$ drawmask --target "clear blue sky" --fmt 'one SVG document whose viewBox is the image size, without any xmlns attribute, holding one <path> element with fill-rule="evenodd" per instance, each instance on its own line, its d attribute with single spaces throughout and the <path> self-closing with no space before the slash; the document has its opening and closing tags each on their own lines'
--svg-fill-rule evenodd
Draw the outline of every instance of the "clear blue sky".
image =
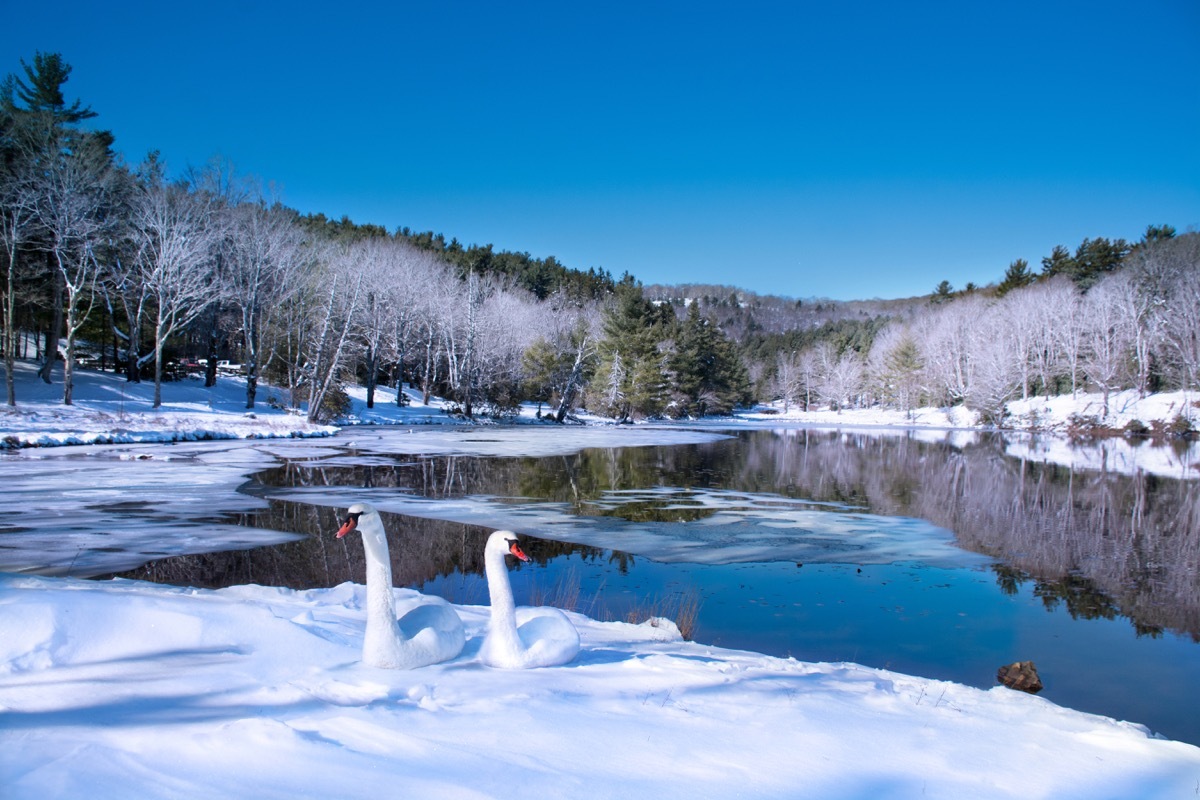
<svg viewBox="0 0 1200 800">
<path fill-rule="evenodd" d="M 997 280 L 1015 257 L 1035 265 L 1058 243 L 1074 248 L 1084 237 L 1139 238 L 1148 223 L 1200 228 L 1200 3 L 1192 0 L 895 3 L 463 2 L 21 2 L 2 0 L 0 74 L 14 72 L 38 50 L 61 52 L 74 69 L 66 94 L 92 106 L 130 164 L 157 148 L 174 172 L 221 154 L 240 170 L 276 184 L 285 203 L 306 212 L 443 233 L 462 241 L 555 256 L 570 267 L 628 271 L 646 283 L 707 282 L 793 297 L 886 298 L 928 293 L 943 278 L 956 286 Z"/>
</svg>

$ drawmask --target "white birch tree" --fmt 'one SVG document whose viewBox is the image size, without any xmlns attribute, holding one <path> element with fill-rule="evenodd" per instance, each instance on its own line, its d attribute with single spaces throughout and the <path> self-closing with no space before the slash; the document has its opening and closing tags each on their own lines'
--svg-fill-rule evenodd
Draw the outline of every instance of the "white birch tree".
<svg viewBox="0 0 1200 800">
<path fill-rule="evenodd" d="M 981 414 L 984 421 L 1000 425 L 1006 413 L 1006 405 L 1028 378 L 1028 349 L 1030 338 L 1026 333 L 1014 334 L 1014 322 L 1007 316 L 1011 308 L 1002 302 L 982 306 L 967 339 L 970 367 L 970 378 L 965 399 L 968 406 Z"/>
<path fill-rule="evenodd" d="M 877 396 L 883 401 L 894 405 L 907 413 L 912 411 L 920 396 L 922 363 L 918 346 L 908 327 L 900 324 L 893 324 L 877 333 L 867 360 L 867 374 L 874 385 Z"/>
<path fill-rule="evenodd" d="M 972 345 L 972 333 L 975 323 L 983 314 L 984 301 L 976 296 L 969 296 L 934 308 L 913 321 L 924 367 L 926 391 L 933 397 L 951 404 L 965 401 L 970 391 L 974 369 Z"/>
<path fill-rule="evenodd" d="M 135 257 L 142 281 L 153 303 L 154 357 L 154 409 L 162 406 L 161 386 L 164 351 L 169 338 L 182 330 L 219 297 L 212 275 L 213 254 L 219 237 L 214 202 L 207 194 L 190 192 L 185 184 L 167 182 L 160 164 L 153 160 L 143 168 L 132 205 L 131 229 L 136 246 Z"/>
<path fill-rule="evenodd" d="M 272 313 L 283 308 L 302 284 L 294 278 L 305 255 L 305 235 L 286 211 L 278 207 L 269 207 L 262 201 L 242 204 L 227 212 L 232 230 L 232 245 L 228 250 L 222 282 L 227 303 L 238 312 L 243 343 L 243 363 L 246 376 L 246 409 L 255 408 L 260 373 L 270 360 L 272 354 L 264 351 L 264 339 Z"/>
<path fill-rule="evenodd" d="M 55 322 L 46 355 L 43 378 L 47 380 L 57 355 L 59 333 L 66 337 L 63 404 L 72 405 L 76 336 L 87 320 L 96 299 L 94 290 L 100 268 L 96 250 L 104 244 L 117 220 L 115 209 L 118 178 L 106 140 L 98 134 L 71 135 L 70 147 L 55 138 L 63 133 L 54 128 L 47 135 L 49 141 L 44 164 L 37 172 L 39 179 L 34 188 L 37 198 L 35 212 L 37 223 L 43 234 L 43 241 L 55 267 L 56 295 Z"/>
<path fill-rule="evenodd" d="M 324 294 L 316 327 L 317 333 L 309 342 L 304 378 L 307 386 L 308 413 L 307 417 L 310 422 L 319 422 L 325 413 L 325 402 L 350 356 L 348 345 L 355 324 L 363 291 L 364 273 L 358 268 L 357 255 L 351 247 L 343 246 L 330 260 Z"/>
<path fill-rule="evenodd" d="M 0 108 L 0 136 L 3 140 L 8 157 L 0 161 L 0 238 L 5 264 L 2 296 L 0 302 L 2 309 L 0 348 L 2 348 L 6 379 L 6 401 L 9 406 L 16 406 L 15 377 L 15 361 L 18 344 L 16 321 L 16 300 L 18 292 L 18 283 L 23 271 L 20 259 L 22 248 L 28 244 L 34 229 L 37 209 L 37 195 L 35 189 L 34 156 L 30 149 L 27 133 L 16 117 Z"/>
<path fill-rule="evenodd" d="M 1129 291 L 1129 276 L 1123 273 L 1117 273 L 1092 287 L 1084 297 L 1082 310 L 1085 323 L 1083 330 L 1083 366 L 1088 378 L 1102 392 L 1102 417 L 1108 417 L 1110 394 L 1120 388 L 1122 379 L 1127 373 L 1127 366 L 1133 338 L 1128 315 L 1122 310 L 1123 294 Z"/>
<path fill-rule="evenodd" d="M 1200 233 L 1188 233 L 1178 237 L 1140 247 L 1131 255 L 1133 278 L 1140 291 L 1148 300 L 1155 330 L 1159 332 L 1158 345 L 1163 362 L 1174 367 L 1178 375 L 1179 387 L 1185 391 L 1197 388 L 1200 377 Z"/>
<path fill-rule="evenodd" d="M 801 382 L 798 355 L 795 351 L 781 351 L 776 354 L 775 375 L 772 386 L 773 394 L 779 399 L 783 401 L 783 412 L 787 413 L 790 409 L 791 405 L 797 402 L 801 389 Z"/>
</svg>

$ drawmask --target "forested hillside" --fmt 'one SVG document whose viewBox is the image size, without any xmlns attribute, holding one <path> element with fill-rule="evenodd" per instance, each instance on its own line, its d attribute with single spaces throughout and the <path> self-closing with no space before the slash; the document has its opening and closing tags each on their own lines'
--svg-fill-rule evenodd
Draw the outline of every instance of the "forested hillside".
<svg viewBox="0 0 1200 800">
<path fill-rule="evenodd" d="M 246 408 L 255 408 L 259 380 L 280 386 L 315 420 L 339 415 L 347 381 L 369 387 L 402 381 L 451 401 L 453 413 L 502 416 L 532 401 L 560 423 L 580 407 L 620 420 L 724 414 L 753 402 L 844 408 L 881 404 L 902 409 L 963 403 L 1000 423 L 1006 401 L 1036 393 L 1200 388 L 1200 235 L 1153 224 L 1139 243 L 1096 238 L 1046 254 L 1039 271 L 1016 259 L 990 286 L 955 289 L 948 279 L 919 298 L 846 302 L 756 295 L 731 286 L 642 286 L 633 275 L 570 268 L 553 258 L 460 243 L 443 235 L 296 213 L 221 161 L 173 175 L 154 153 L 132 166 L 116 155 L 114 134 L 88 126 L 98 113 L 63 94 L 71 68 L 58 54 L 38 54 L 4 82 L 0 101 L 0 238 L 3 244 L 2 339 L 8 406 L 19 406 L 13 381 L 15 359 L 38 360 L 46 381 L 62 381 L 64 404 L 71 404 L 74 372 L 83 365 L 123 370 L 129 380 L 172 380 L 197 371 L 211 385 L 221 360 L 236 364 L 247 380 Z"/>
</svg>

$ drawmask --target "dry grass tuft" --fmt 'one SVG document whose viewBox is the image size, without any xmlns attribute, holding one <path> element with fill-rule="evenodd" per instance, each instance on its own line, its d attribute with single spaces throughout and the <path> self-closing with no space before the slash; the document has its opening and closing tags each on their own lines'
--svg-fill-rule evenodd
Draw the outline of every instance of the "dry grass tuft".
<svg viewBox="0 0 1200 800">
<path fill-rule="evenodd" d="M 674 622 L 686 640 L 693 640 L 703 599 L 699 588 L 692 587 L 640 600 L 624 614 L 623 621 L 638 624 L 657 618 L 666 618 Z M 535 583 L 530 586 L 529 604 L 533 606 L 551 606 L 570 611 L 579 611 L 594 619 L 603 620 L 612 620 L 616 617 L 604 601 L 603 586 L 591 597 L 586 609 L 580 609 L 581 592 L 581 575 L 574 566 L 559 573 L 552 586 L 544 587 Z"/>
<path fill-rule="evenodd" d="M 665 618 L 674 621 L 685 640 L 693 640 L 703 599 L 699 589 L 692 587 L 665 595 L 659 595 L 643 600 L 626 614 L 625 621 L 637 624 L 656 618 Z"/>
</svg>

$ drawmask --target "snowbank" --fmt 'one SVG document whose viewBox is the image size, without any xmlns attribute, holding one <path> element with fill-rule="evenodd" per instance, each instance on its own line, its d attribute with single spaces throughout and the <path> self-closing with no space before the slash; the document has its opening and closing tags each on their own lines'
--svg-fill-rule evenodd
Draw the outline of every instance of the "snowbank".
<svg viewBox="0 0 1200 800">
<path fill-rule="evenodd" d="M 1149 430 L 1157 424 L 1168 427 L 1181 415 L 1194 421 L 1200 419 L 1200 398 L 1195 393 L 1167 392 L 1140 397 L 1135 390 L 1111 393 L 1106 415 L 1102 394 L 1085 392 L 1048 398 L 1038 397 L 1008 402 L 1005 428 L 1009 430 L 1066 434 L 1074 427 L 1076 418 L 1087 418 L 1098 426 L 1122 431 L 1130 422 L 1140 422 Z M 822 408 L 805 411 L 794 405 L 785 410 L 780 402 L 758 406 L 754 410 L 737 416 L 746 420 L 799 422 L 813 425 L 856 426 L 879 426 L 909 428 L 955 429 L 984 427 L 978 414 L 962 406 L 946 408 L 925 407 L 906 412 L 894 409 L 875 408 L 834 411 Z"/>
<path fill-rule="evenodd" d="M 360 664 L 366 591 L 355 583 L 304 592 L 255 586 L 205 591 L 139 583 L 0 575 L 0 783 L 11 800 L 50 797 L 192 797 L 685 798 L 707 797 L 918 798 L 1169 798 L 1191 796 L 1200 778 L 1200 748 L 1150 737 L 1142 727 L 1070 710 L 1002 687 L 987 691 L 847 664 L 813 664 L 682 642 L 673 627 L 596 622 L 574 613 L 584 650 L 567 666 L 520 672 L 488 670 L 477 659 L 487 608 L 456 605 L 470 636 L 462 656 L 443 664 L 411 671 L 379 670 Z M 411 590 L 395 590 L 402 610 L 420 598 Z"/>
</svg>

